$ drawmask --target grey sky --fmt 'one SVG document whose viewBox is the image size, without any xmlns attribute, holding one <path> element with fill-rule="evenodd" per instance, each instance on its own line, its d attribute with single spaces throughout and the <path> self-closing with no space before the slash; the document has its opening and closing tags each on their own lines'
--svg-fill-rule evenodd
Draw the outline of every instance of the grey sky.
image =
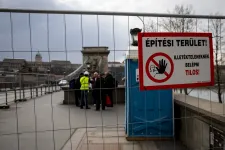
<svg viewBox="0 0 225 150">
<path fill-rule="evenodd" d="M 81 63 L 82 60 L 80 51 L 83 46 L 108 46 L 111 51 L 109 59 L 112 61 L 117 60 L 121 61 L 126 50 L 127 50 L 129 42 L 129 28 L 137 27 L 142 28 L 142 22 L 136 17 L 129 17 L 129 25 L 128 22 L 128 17 L 122 17 L 114 16 L 114 28 L 113 27 L 113 16 L 99 16 L 99 22 L 97 25 L 97 16 L 82 16 L 82 24 L 83 30 L 81 31 L 81 15 L 66 15 L 66 35 L 65 32 L 65 24 L 63 20 L 63 15 L 49 15 L 49 41 L 50 59 L 56 59 L 65 60 L 67 59 L 74 63 Z M 143 0 L 138 2 L 137 0 L 107 0 L 109 1 L 101 0 L 39 0 L 2 0 L 0 3 L 0 7 L 15 8 L 46 9 L 78 10 L 110 11 L 148 12 L 153 13 L 164 13 L 168 10 L 172 10 L 176 4 L 192 4 L 196 15 L 197 14 L 209 14 L 219 12 L 224 15 L 225 11 L 223 7 L 225 4 L 225 0 L 215 0 L 217 1 L 209 0 L 175 0 L 171 1 L 165 0 L 159 0 L 155 1 L 151 0 Z M 14 58 L 24 58 L 31 61 L 29 17 L 28 14 L 12 14 L 13 26 L 13 37 Z M 31 14 L 31 27 L 32 51 L 46 51 L 41 53 L 45 62 L 49 60 L 47 38 L 47 15 L 41 14 Z M 0 29 L 0 60 L 6 57 L 13 58 L 13 52 L 1 52 L 4 51 L 12 51 L 11 41 L 10 18 L 8 13 L 0 13 L 1 24 Z M 68 51 L 66 58 L 65 48 L 65 44 Z M 32 52 L 32 60 L 36 52 Z M 115 42 L 113 38 L 113 29 L 114 29 Z M 114 54 L 114 42 L 116 51 Z M 28 51 L 26 52 L 17 52 L 19 51 Z M 98 25 L 99 23 L 99 34 L 98 31 Z M 83 36 L 83 43 L 82 40 L 82 34 Z M 145 18 L 147 21 L 149 18 Z"/>
</svg>

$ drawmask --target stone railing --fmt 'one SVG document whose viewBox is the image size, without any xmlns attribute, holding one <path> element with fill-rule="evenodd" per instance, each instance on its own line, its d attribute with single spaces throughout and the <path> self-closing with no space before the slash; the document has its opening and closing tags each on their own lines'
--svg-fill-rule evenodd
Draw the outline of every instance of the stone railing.
<svg viewBox="0 0 225 150">
<path fill-rule="evenodd" d="M 113 90 L 113 98 L 114 104 L 119 104 L 123 103 L 124 105 L 125 101 L 125 88 L 123 87 L 117 87 L 117 88 Z M 68 86 L 63 86 L 65 87 L 62 87 L 63 92 L 64 90 L 64 97 L 63 104 L 75 104 L 75 90 L 73 89 L 69 89 L 69 87 Z M 89 93 L 89 99 L 88 97 L 89 104 L 93 104 L 92 99 L 92 90 L 90 90 Z"/>
<path fill-rule="evenodd" d="M 174 94 L 174 104 L 175 126 L 175 134 L 178 139 L 186 146 L 190 149 L 196 150 L 207 149 L 224 149 L 225 125 L 225 105 L 217 102 L 213 102 L 206 100 L 194 97 L 181 94 Z"/>
</svg>

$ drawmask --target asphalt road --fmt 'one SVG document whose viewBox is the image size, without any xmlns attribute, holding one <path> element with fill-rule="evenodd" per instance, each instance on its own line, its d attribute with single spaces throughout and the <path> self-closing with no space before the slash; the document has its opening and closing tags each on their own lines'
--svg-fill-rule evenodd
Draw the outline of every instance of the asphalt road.
<svg viewBox="0 0 225 150">
<path fill-rule="evenodd" d="M 62 105 L 63 96 L 63 92 L 57 92 L 52 94 L 46 95 L 41 97 L 18 103 L 19 104 L 13 103 L 9 110 L 0 110 L 0 149 L 3 150 L 57 150 L 61 149 L 66 142 L 70 137 L 70 133 L 72 134 L 76 128 L 92 127 L 101 126 L 117 126 L 117 124 L 122 125 L 124 124 L 124 105 L 117 105 L 113 108 L 108 109 L 103 112 L 96 112 L 93 108 L 89 110 L 82 110 L 78 108 L 73 105 Z"/>
</svg>

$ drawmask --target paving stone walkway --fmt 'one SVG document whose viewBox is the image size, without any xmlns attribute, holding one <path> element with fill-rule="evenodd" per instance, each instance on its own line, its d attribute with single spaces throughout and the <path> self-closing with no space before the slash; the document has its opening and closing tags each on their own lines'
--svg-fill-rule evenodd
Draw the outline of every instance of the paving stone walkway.
<svg viewBox="0 0 225 150">
<path fill-rule="evenodd" d="M 186 150 L 186 149 L 183 145 L 176 141 L 127 141 L 126 138 L 125 132 L 123 127 L 119 127 L 103 128 L 99 127 L 101 128 L 83 128 L 77 129 L 73 135 L 70 140 L 68 140 L 62 150 L 176 150 Z"/>
<path fill-rule="evenodd" d="M 71 146 L 72 146 L 72 150 L 118 150 L 141 150 L 141 147 L 139 143 L 137 142 L 131 142 L 127 141 L 125 137 L 124 128 L 118 127 L 120 128 L 103 128 L 105 129 L 99 128 L 92 128 L 84 129 L 86 128 L 79 129 L 75 132 L 71 139 L 71 141 L 69 140 L 63 149 L 64 150 L 71 150 Z"/>
</svg>

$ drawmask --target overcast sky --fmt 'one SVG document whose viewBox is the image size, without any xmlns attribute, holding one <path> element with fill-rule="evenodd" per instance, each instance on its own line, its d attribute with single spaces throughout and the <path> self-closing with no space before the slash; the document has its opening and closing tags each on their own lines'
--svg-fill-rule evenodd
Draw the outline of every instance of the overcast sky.
<svg viewBox="0 0 225 150">
<path fill-rule="evenodd" d="M 15 50 L 14 58 L 24 58 L 28 60 L 33 60 L 36 53 L 35 51 L 40 51 L 44 61 L 49 61 L 49 55 L 51 60 L 69 60 L 74 63 L 81 63 L 82 59 L 80 52 L 83 46 L 107 46 L 111 52 L 109 56 L 109 61 L 121 61 L 124 57 L 123 55 L 128 48 L 129 42 L 129 29 L 136 27 L 142 28 L 143 26 L 141 21 L 136 17 L 124 17 L 114 16 L 114 20 L 112 16 L 99 16 L 97 22 L 97 16 L 82 16 L 82 24 L 80 15 L 65 15 L 66 23 L 64 21 L 64 15 L 49 15 L 49 30 L 47 30 L 47 15 L 43 14 L 30 14 L 30 20 L 31 26 L 29 26 L 29 14 L 12 14 L 12 19 L 13 39 L 12 41 L 11 34 L 10 17 L 9 13 L 0 13 L 1 24 L 0 27 L 0 60 L 6 57 L 9 58 L 13 58 L 13 53 L 10 51 Z M 219 12 L 223 15 L 225 15 L 225 0 L 175 0 L 171 1 L 165 0 L 139 0 L 141 1 L 133 0 L 55 0 L 0 0 L 0 7 L 5 8 L 17 8 L 61 10 L 104 11 L 117 11 L 136 12 L 159 13 L 165 13 L 169 10 L 172 11 L 176 4 L 183 4 L 185 5 L 192 4 L 195 14 L 207 15 L 213 13 Z M 49 33 L 49 46 L 48 43 L 47 33 Z M 144 18 L 145 22 L 150 18 Z M 48 50 L 50 51 L 50 55 L 48 54 Z M 65 51 L 67 51 L 67 56 L 65 52 Z"/>
</svg>

